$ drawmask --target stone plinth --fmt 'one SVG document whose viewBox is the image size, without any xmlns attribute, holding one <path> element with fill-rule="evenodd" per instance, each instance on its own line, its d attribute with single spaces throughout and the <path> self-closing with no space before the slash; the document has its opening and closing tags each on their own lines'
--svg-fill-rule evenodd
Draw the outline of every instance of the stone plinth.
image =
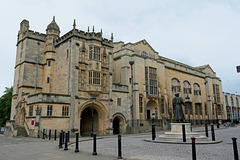
<svg viewBox="0 0 240 160">
<path fill-rule="evenodd" d="M 184 124 L 185 126 L 186 138 L 189 139 L 192 137 L 199 138 L 201 137 L 202 138 L 204 137 L 199 135 L 201 134 L 195 132 L 191 132 L 191 124 L 189 123 L 171 123 L 171 132 L 165 132 L 165 134 L 160 136 L 159 137 L 159 138 L 174 139 L 178 139 L 182 138 L 182 125 Z"/>
</svg>

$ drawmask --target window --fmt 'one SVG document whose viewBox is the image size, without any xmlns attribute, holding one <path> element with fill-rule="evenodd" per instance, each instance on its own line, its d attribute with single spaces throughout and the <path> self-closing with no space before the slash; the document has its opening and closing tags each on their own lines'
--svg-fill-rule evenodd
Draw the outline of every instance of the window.
<svg viewBox="0 0 240 160">
<path fill-rule="evenodd" d="M 48 61 L 48 66 L 51 66 L 51 61 Z"/>
<path fill-rule="evenodd" d="M 191 86 L 189 82 L 188 81 L 184 81 L 183 84 L 183 92 L 186 94 L 191 94 Z"/>
<path fill-rule="evenodd" d="M 62 109 L 62 116 L 68 116 L 69 114 L 69 106 L 63 106 Z"/>
<path fill-rule="evenodd" d="M 89 59 L 100 60 L 100 48 L 95 46 L 90 46 L 89 49 Z"/>
<path fill-rule="evenodd" d="M 216 96 L 216 102 L 219 103 L 220 103 L 220 98 L 219 85 L 217 84 L 215 84 Z"/>
<path fill-rule="evenodd" d="M 208 115 L 207 106 L 206 102 L 204 105 L 205 115 Z"/>
<path fill-rule="evenodd" d="M 149 94 L 153 95 L 157 95 L 157 72 L 156 68 L 149 67 L 145 67 L 145 73 L 146 89 L 146 93 Z"/>
<path fill-rule="evenodd" d="M 121 106 L 121 98 L 117 98 L 117 106 Z"/>
<path fill-rule="evenodd" d="M 100 85 L 100 73 L 98 72 L 93 71 L 89 71 L 89 84 L 95 84 Z"/>
<path fill-rule="evenodd" d="M 139 97 L 139 112 L 142 113 L 143 113 L 143 98 L 141 94 Z"/>
<path fill-rule="evenodd" d="M 29 116 L 33 116 L 33 106 L 29 106 Z"/>
<path fill-rule="evenodd" d="M 178 79 L 174 78 L 172 80 L 172 92 L 177 93 L 178 93 L 181 91 L 180 87 L 181 89 L 180 84 L 180 83 Z"/>
<path fill-rule="evenodd" d="M 162 95 L 161 100 L 161 112 L 163 115 L 165 111 L 164 110 L 164 97 Z"/>
<path fill-rule="evenodd" d="M 50 83 L 50 77 L 47 77 L 47 83 Z"/>
<path fill-rule="evenodd" d="M 48 105 L 47 110 L 47 116 L 52 116 L 52 105 Z"/>
<path fill-rule="evenodd" d="M 200 96 L 201 94 L 200 86 L 196 83 L 193 85 L 194 91 L 194 95 L 196 96 Z"/>
</svg>

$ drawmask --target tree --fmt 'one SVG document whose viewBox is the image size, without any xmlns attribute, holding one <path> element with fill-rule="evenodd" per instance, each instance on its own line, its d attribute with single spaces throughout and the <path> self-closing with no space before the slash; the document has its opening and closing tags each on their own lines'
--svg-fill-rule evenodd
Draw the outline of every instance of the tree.
<svg viewBox="0 0 240 160">
<path fill-rule="evenodd" d="M 4 126 L 2 125 L 6 123 L 5 122 L 10 118 L 11 109 L 12 93 L 13 89 L 12 87 L 8 88 L 6 86 L 4 93 L 4 94 L 0 99 L 0 126 Z"/>
</svg>

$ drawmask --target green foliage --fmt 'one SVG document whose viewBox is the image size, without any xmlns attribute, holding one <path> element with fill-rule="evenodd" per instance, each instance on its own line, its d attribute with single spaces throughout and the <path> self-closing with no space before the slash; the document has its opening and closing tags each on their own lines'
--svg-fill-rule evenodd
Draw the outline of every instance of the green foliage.
<svg viewBox="0 0 240 160">
<path fill-rule="evenodd" d="M 2 125 L 7 121 L 5 120 L 9 120 L 10 118 L 11 106 L 12 96 L 12 92 L 13 88 L 11 87 L 12 88 L 7 88 L 6 86 L 4 93 L 4 94 L 0 99 L 0 126 L 4 126 Z"/>
</svg>

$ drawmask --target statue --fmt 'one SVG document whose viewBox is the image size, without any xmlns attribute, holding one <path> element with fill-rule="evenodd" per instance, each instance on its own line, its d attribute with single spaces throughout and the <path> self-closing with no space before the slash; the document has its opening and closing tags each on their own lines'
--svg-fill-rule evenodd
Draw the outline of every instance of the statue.
<svg viewBox="0 0 240 160">
<path fill-rule="evenodd" d="M 179 93 L 176 93 L 175 96 L 172 101 L 173 105 L 174 121 L 175 122 L 180 123 L 184 122 L 184 116 L 183 112 L 182 105 L 184 105 L 183 99 L 180 97 L 179 98 Z"/>
</svg>

